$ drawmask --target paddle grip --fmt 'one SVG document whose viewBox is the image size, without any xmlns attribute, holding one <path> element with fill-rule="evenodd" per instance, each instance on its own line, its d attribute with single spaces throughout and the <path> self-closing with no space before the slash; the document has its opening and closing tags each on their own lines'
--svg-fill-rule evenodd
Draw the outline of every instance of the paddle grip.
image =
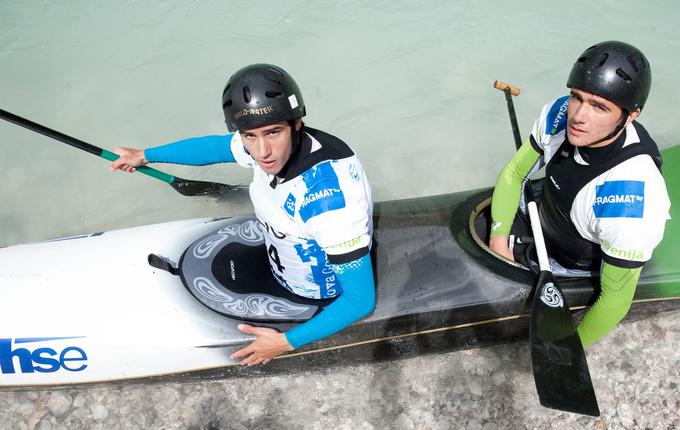
<svg viewBox="0 0 680 430">
<path fill-rule="evenodd" d="M 494 83 L 494 88 L 498 89 L 505 92 L 505 91 L 509 91 L 513 96 L 518 96 L 520 93 L 520 89 L 516 87 L 514 87 L 501 81 L 496 80 Z"/>
</svg>

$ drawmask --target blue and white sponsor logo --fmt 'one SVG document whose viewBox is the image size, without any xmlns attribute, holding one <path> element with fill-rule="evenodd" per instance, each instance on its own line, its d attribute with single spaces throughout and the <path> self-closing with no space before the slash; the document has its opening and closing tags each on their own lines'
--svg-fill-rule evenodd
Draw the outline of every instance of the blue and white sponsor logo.
<svg viewBox="0 0 680 430">
<path fill-rule="evenodd" d="M 284 203 L 283 208 L 286 213 L 291 217 L 294 217 L 296 199 L 295 198 L 291 192 Z"/>
<path fill-rule="evenodd" d="M 58 341 L 84 338 L 80 336 L 75 337 L 16 338 L 0 338 L 0 374 L 31 373 L 37 372 L 44 373 L 51 373 L 63 370 L 73 372 L 79 372 L 87 368 L 87 353 L 78 346 L 70 345 L 60 348 L 49 347 Z M 26 343 L 26 347 L 18 346 Z"/>
<path fill-rule="evenodd" d="M 303 179 L 307 187 L 307 191 L 300 205 L 299 213 L 303 222 L 307 222 L 311 218 L 326 212 L 343 208 L 346 206 L 344 195 L 340 187 L 338 178 L 330 162 L 325 162 L 313 167 L 302 174 Z"/>
<path fill-rule="evenodd" d="M 596 218 L 642 218 L 644 213 L 644 182 L 640 181 L 609 181 L 596 187 L 596 194 L 593 206 L 593 210 Z"/>
<path fill-rule="evenodd" d="M 312 273 L 312 279 L 307 279 L 318 286 L 320 299 L 334 297 L 342 293 L 342 289 L 333 269 L 328 261 L 326 253 L 322 249 L 315 240 L 311 239 L 304 244 L 295 244 L 294 246 L 297 253 L 302 262 L 308 263 Z"/>
<path fill-rule="evenodd" d="M 555 101 L 549 111 L 546 120 L 546 134 L 555 135 L 566 129 L 567 111 L 568 102 L 570 96 L 563 96 Z"/>
</svg>

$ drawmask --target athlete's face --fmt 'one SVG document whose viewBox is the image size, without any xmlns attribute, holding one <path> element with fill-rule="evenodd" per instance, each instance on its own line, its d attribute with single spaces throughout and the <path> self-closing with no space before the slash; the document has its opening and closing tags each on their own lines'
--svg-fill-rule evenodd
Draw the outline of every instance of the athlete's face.
<svg viewBox="0 0 680 430">
<path fill-rule="evenodd" d="M 292 128 L 288 122 L 284 121 L 256 128 L 240 131 L 241 138 L 245 147 L 264 172 L 271 175 L 277 174 L 282 169 L 289 159 L 292 151 Z M 299 130 L 303 120 L 299 119 L 295 121 L 295 129 Z"/>
<path fill-rule="evenodd" d="M 620 133 L 602 142 L 597 142 L 611 133 L 618 125 L 623 111 L 613 102 L 588 92 L 573 88 L 571 91 L 568 106 L 567 135 L 570 143 L 578 147 L 601 147 L 613 142 Z M 626 117 L 626 124 L 632 122 L 639 114 L 639 109 Z"/>
</svg>

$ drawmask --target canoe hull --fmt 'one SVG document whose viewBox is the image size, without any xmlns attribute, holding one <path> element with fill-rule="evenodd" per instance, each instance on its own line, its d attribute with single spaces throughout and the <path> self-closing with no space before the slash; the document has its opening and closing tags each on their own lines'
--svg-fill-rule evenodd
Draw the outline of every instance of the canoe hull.
<svg viewBox="0 0 680 430">
<path fill-rule="evenodd" d="M 295 372 L 351 364 L 382 361 L 527 339 L 529 310 L 534 274 L 491 255 L 476 231 L 485 231 L 484 218 L 491 192 L 490 188 L 423 198 L 377 203 L 374 210 L 375 239 L 373 253 L 377 290 L 377 308 L 370 316 L 333 336 L 285 355 L 265 366 L 243 368 L 228 356 L 252 340 L 236 329 L 238 321 L 207 309 L 192 296 L 177 276 L 148 265 L 147 256 L 152 252 L 176 262 L 194 240 L 233 223 L 234 219 L 194 219 L 114 231 L 0 249 L 0 389 L 137 381 L 202 379 Z M 629 318 L 638 318 L 680 308 L 680 270 L 677 266 L 677 227 L 670 222 L 659 251 L 643 271 Z M 571 278 L 559 281 L 568 304 L 575 310 L 583 309 L 597 297 L 598 280 Z M 678 146 L 666 162 L 666 172 L 680 170 L 680 151 Z M 674 219 L 680 217 L 678 197 L 671 193 Z M 283 331 L 292 324 L 267 324 Z"/>
</svg>

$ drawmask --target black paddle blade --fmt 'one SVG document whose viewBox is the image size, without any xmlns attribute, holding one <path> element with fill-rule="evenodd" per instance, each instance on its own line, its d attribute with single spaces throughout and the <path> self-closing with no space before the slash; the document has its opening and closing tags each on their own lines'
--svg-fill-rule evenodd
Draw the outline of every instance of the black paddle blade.
<svg viewBox="0 0 680 430">
<path fill-rule="evenodd" d="M 540 402 L 543 406 L 559 410 L 599 417 L 600 412 L 588 368 L 585 353 L 566 302 L 554 277 L 550 272 L 541 271 L 532 306 L 532 316 L 530 326 L 530 338 L 532 362 L 535 383 Z"/>
<path fill-rule="evenodd" d="M 183 195 L 188 196 L 220 195 L 230 192 L 241 190 L 247 190 L 246 186 L 232 185 L 210 182 L 189 180 L 175 177 L 173 182 L 169 184 L 177 191 Z"/>
</svg>

